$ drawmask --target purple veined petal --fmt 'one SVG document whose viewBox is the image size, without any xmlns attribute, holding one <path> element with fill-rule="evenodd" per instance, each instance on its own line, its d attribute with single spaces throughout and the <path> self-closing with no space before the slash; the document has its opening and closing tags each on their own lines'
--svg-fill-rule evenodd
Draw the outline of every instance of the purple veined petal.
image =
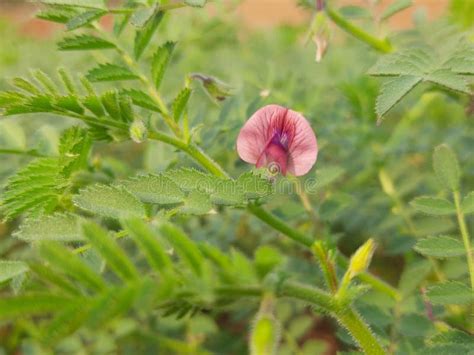
<svg viewBox="0 0 474 355">
<path fill-rule="evenodd" d="M 307 120 L 300 114 L 279 105 L 268 105 L 255 112 L 240 131 L 237 141 L 237 150 L 240 157 L 245 161 L 260 167 L 276 164 L 283 175 L 285 175 L 287 171 L 296 176 L 304 175 L 309 171 L 316 161 L 318 148 L 316 138 L 312 129 Z"/>
</svg>

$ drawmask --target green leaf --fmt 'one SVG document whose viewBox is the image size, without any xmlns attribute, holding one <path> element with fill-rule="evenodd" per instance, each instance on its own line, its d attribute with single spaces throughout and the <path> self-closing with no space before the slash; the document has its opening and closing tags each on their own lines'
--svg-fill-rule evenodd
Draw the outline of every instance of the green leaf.
<svg viewBox="0 0 474 355">
<path fill-rule="evenodd" d="M 256 199 L 265 197 L 271 195 L 273 192 L 274 188 L 271 182 L 266 178 L 260 176 L 251 172 L 241 174 L 235 182 L 236 187 L 236 191 L 241 191 L 247 199 Z"/>
<path fill-rule="evenodd" d="M 383 116 L 417 85 L 421 82 L 421 78 L 415 76 L 407 75 L 405 76 L 400 76 L 390 81 L 385 83 L 382 87 L 382 91 L 377 98 L 376 107 L 376 112 L 379 117 Z"/>
<path fill-rule="evenodd" d="M 111 91 L 104 92 L 101 96 L 101 102 L 106 111 L 109 116 L 116 120 L 121 120 L 122 118 L 121 109 L 119 99 L 119 95 L 117 91 L 115 90 L 109 90 Z"/>
<path fill-rule="evenodd" d="M 145 50 L 152 38 L 152 37 L 161 21 L 165 13 L 160 11 L 155 11 L 154 15 L 148 20 L 144 26 L 136 31 L 134 46 L 134 51 L 135 59 L 139 59 Z"/>
<path fill-rule="evenodd" d="M 53 95 L 59 95 L 59 92 L 58 92 L 55 84 L 51 78 L 45 73 L 41 70 L 37 69 L 32 71 L 32 75 L 36 80 L 44 89 L 46 91 Z"/>
<path fill-rule="evenodd" d="M 167 42 L 159 47 L 153 56 L 152 63 L 152 77 L 156 88 L 159 89 L 161 83 L 165 72 L 170 60 L 173 51 L 176 44 L 175 42 Z"/>
<path fill-rule="evenodd" d="M 180 208 L 180 212 L 184 214 L 201 215 L 207 214 L 211 211 L 213 207 L 211 203 L 210 196 L 206 193 L 198 190 L 194 190 L 189 193 L 184 200 L 184 204 Z"/>
<path fill-rule="evenodd" d="M 129 96 L 131 98 L 134 105 L 139 106 L 143 108 L 157 112 L 161 112 L 160 108 L 150 96 L 144 92 L 140 90 L 134 89 L 128 89 L 126 90 L 122 90 L 122 93 Z"/>
<path fill-rule="evenodd" d="M 42 257 L 48 261 L 51 266 L 60 271 L 66 274 L 70 277 L 76 280 L 89 289 L 96 291 L 104 290 L 106 287 L 105 283 L 98 274 L 97 274 L 76 255 L 72 253 L 69 249 L 55 242 L 44 242 L 40 244 L 40 253 Z"/>
<path fill-rule="evenodd" d="M 403 295 L 406 296 L 410 295 L 427 276 L 431 271 L 431 263 L 427 260 L 423 260 L 421 261 L 409 264 L 407 268 L 403 272 L 400 279 L 399 284 L 399 288 Z"/>
<path fill-rule="evenodd" d="M 153 7 L 141 7 L 136 10 L 133 14 L 130 19 L 130 22 L 135 26 L 141 28 L 149 21 L 155 12 L 156 10 L 156 6 L 151 6 Z"/>
<path fill-rule="evenodd" d="M 12 105 L 17 105 L 19 104 L 26 99 L 26 95 L 22 93 L 20 93 L 16 91 L 2 91 L 4 92 L 0 92 L 0 107 L 2 108 L 6 108 Z"/>
<path fill-rule="evenodd" d="M 412 6 L 412 1 L 410 0 L 395 0 L 394 2 L 389 5 L 381 15 L 381 20 L 385 20 L 402 11 L 408 8 L 408 7 Z"/>
<path fill-rule="evenodd" d="M 448 282 L 437 284 L 428 288 L 427 293 L 428 297 L 433 304 L 468 304 L 474 301 L 472 292 L 468 286 L 460 282 L 454 281 L 448 281 Z"/>
<path fill-rule="evenodd" d="M 0 260 L 0 284 L 6 281 L 23 274 L 29 270 L 29 268 L 27 264 L 21 261 L 5 260 Z"/>
<path fill-rule="evenodd" d="M 92 143 L 88 131 L 77 126 L 73 126 L 64 131 L 61 136 L 58 150 L 60 155 L 66 160 L 64 165 L 63 172 L 64 176 L 69 176 L 74 172 L 82 169 L 86 169 L 88 165 L 88 160 Z"/>
<path fill-rule="evenodd" d="M 72 7 L 89 8 L 101 9 L 106 10 L 107 8 L 103 0 L 40 0 L 40 2 L 45 4 L 52 5 L 63 5 Z"/>
<path fill-rule="evenodd" d="M 466 196 L 465 196 L 462 202 L 462 209 L 465 214 L 467 214 L 474 213 L 474 191 L 472 191 Z"/>
<path fill-rule="evenodd" d="M 460 240 L 451 237 L 445 236 L 439 236 L 435 237 L 429 237 L 418 241 L 414 248 L 418 252 L 423 255 L 427 256 L 438 257 L 442 258 L 460 256 L 465 254 L 465 250 L 463 244 Z"/>
<path fill-rule="evenodd" d="M 456 329 L 450 329 L 439 333 L 435 335 L 429 339 L 429 343 L 434 344 L 442 344 L 446 345 L 453 344 L 462 345 L 467 347 L 474 348 L 474 340 L 472 335 Z"/>
<path fill-rule="evenodd" d="M 9 320 L 13 318 L 35 315 L 39 315 L 56 311 L 66 306 L 72 301 L 69 297 L 59 296 L 49 293 L 45 294 L 35 293 L 30 294 L 25 294 L 18 296 L 0 298 L 0 319 L 5 319 Z"/>
<path fill-rule="evenodd" d="M 112 320 L 120 315 L 125 313 L 130 309 L 137 294 L 137 290 L 135 285 L 130 285 L 126 287 L 112 289 L 97 297 L 91 302 L 86 321 L 87 326 L 93 329 L 99 329 Z"/>
<path fill-rule="evenodd" d="M 177 169 L 166 171 L 164 175 L 169 178 L 180 187 L 183 191 L 187 191 L 198 190 L 209 192 L 209 193 L 214 191 L 215 187 L 222 179 L 220 179 L 192 168 L 186 168 L 182 169 Z"/>
<path fill-rule="evenodd" d="M 81 220 L 78 216 L 71 214 L 56 213 L 52 215 L 41 216 L 38 218 L 29 218 L 25 220 L 14 234 L 16 238 L 29 242 L 35 242 L 39 241 L 52 240 L 64 242 L 78 241 L 83 240 L 80 227 Z"/>
<path fill-rule="evenodd" d="M 66 112 L 66 116 L 67 114 L 66 110 L 67 111 L 76 113 L 80 115 L 84 113 L 84 109 L 81 105 L 78 99 L 75 95 L 66 95 L 64 96 L 56 96 L 52 101 L 54 108 L 58 111 L 62 112 Z"/>
<path fill-rule="evenodd" d="M 184 3 L 190 6 L 195 7 L 204 7 L 207 1 L 208 0 L 184 0 Z"/>
<path fill-rule="evenodd" d="M 103 257 L 112 270 L 125 281 L 129 281 L 138 279 L 139 275 L 137 270 L 125 253 L 117 244 L 115 240 L 103 229 L 94 223 L 85 223 L 83 226 L 84 235 Z"/>
<path fill-rule="evenodd" d="M 434 72 L 427 75 L 425 80 L 432 82 L 432 83 L 440 85 L 448 89 L 456 91 L 467 94 L 471 94 L 471 91 L 466 80 L 460 76 L 456 73 L 449 70 L 439 70 Z"/>
<path fill-rule="evenodd" d="M 104 49 L 108 49 L 115 48 L 114 44 L 108 41 L 98 37 L 90 35 L 77 35 L 79 36 L 68 37 L 64 38 L 61 42 L 58 43 L 58 49 L 63 51 L 74 50 L 83 50 Z"/>
<path fill-rule="evenodd" d="M 145 218 L 146 214 L 145 207 L 137 198 L 128 191 L 120 187 L 97 184 L 86 188 L 80 191 L 79 194 L 73 197 L 73 201 L 76 206 L 86 211 L 106 217 L 116 218 L 139 217 Z"/>
<path fill-rule="evenodd" d="M 40 158 L 33 161 L 7 180 L 1 203 L 5 218 L 7 220 L 15 217 L 25 212 L 35 215 L 46 213 L 51 213 L 57 206 L 59 202 L 59 198 L 63 190 L 69 186 L 69 182 L 63 178 L 62 171 L 63 167 L 58 158 Z"/>
<path fill-rule="evenodd" d="M 63 274 L 61 270 L 56 271 L 49 266 L 43 264 L 35 263 L 31 265 L 31 272 L 37 275 L 39 279 L 48 284 L 55 286 L 60 290 L 64 291 L 72 296 L 76 296 L 80 295 L 82 290 L 74 284 Z"/>
<path fill-rule="evenodd" d="M 451 71 L 462 75 L 474 75 L 474 61 L 472 58 L 466 57 L 462 57 L 460 58 L 456 58 L 449 63 Z"/>
<path fill-rule="evenodd" d="M 104 108 L 102 104 L 100 99 L 94 94 L 95 95 L 89 95 L 83 98 L 82 104 L 97 117 L 102 117 L 105 113 Z"/>
<path fill-rule="evenodd" d="M 155 270 L 161 273 L 172 268 L 172 263 L 168 255 L 161 244 L 159 242 L 157 236 L 144 221 L 136 218 L 123 221 L 122 224 L 131 237 L 133 238 L 145 255 L 150 266 Z"/>
<path fill-rule="evenodd" d="M 109 63 L 101 64 L 97 67 L 90 70 L 86 76 L 89 81 L 93 82 L 113 81 L 134 80 L 138 79 L 138 76 L 125 67 Z"/>
<path fill-rule="evenodd" d="M 191 93 L 192 92 L 190 88 L 184 87 L 178 94 L 173 101 L 172 105 L 173 117 L 175 122 L 179 122 L 180 119 L 182 115 L 185 110 L 190 97 Z"/>
<path fill-rule="evenodd" d="M 435 148 L 433 156 L 433 166 L 436 174 L 440 182 L 448 189 L 454 191 L 459 191 L 460 176 L 461 174 L 458 161 L 456 155 L 448 145 L 442 144 Z"/>
<path fill-rule="evenodd" d="M 70 95 L 77 95 L 77 91 L 74 83 L 73 80 L 65 69 L 61 68 L 58 69 L 58 74 L 62 81 L 64 86 Z"/>
<path fill-rule="evenodd" d="M 68 7 L 50 7 L 43 10 L 36 15 L 37 18 L 52 22 L 64 24 L 77 15 L 78 13 L 77 9 L 72 8 Z"/>
<path fill-rule="evenodd" d="M 94 21 L 99 19 L 107 14 L 107 12 L 106 11 L 98 10 L 91 10 L 84 12 L 77 15 L 70 19 L 66 24 L 67 30 L 71 31 L 88 25 Z"/>
<path fill-rule="evenodd" d="M 196 275 L 201 275 L 204 261 L 204 258 L 201 252 L 194 242 L 187 237 L 186 234 L 177 227 L 169 223 L 165 223 L 160 226 L 159 230 L 166 238 L 169 242 L 176 250 L 181 259 L 193 270 Z"/>
<path fill-rule="evenodd" d="M 120 114 L 121 120 L 125 122 L 130 123 L 134 121 L 134 113 L 132 105 L 132 100 L 129 96 L 125 95 L 122 95 L 118 94 L 118 101 L 120 109 Z"/>
<path fill-rule="evenodd" d="M 423 197 L 418 197 L 411 201 L 410 205 L 418 211 L 431 215 L 452 215 L 456 213 L 455 207 L 453 203 L 445 199 L 436 197 L 422 196 Z"/>
<path fill-rule="evenodd" d="M 279 250 L 273 247 L 264 245 L 257 248 L 255 252 L 255 264 L 256 270 L 260 278 L 263 279 L 270 272 L 276 267 L 284 261 L 284 257 L 279 251 Z"/>
<path fill-rule="evenodd" d="M 12 79 L 12 84 L 16 87 L 25 91 L 28 93 L 35 95 L 41 95 L 41 91 L 34 85 L 27 80 L 23 78 L 18 77 Z"/>
<path fill-rule="evenodd" d="M 161 175 L 144 175 L 120 182 L 120 185 L 125 187 L 125 188 L 144 202 L 148 203 L 165 204 L 174 204 L 183 202 L 185 196 L 182 190 L 168 177 Z"/>
<path fill-rule="evenodd" d="M 58 342 L 62 339 L 73 333 L 81 327 L 85 320 L 91 305 L 82 301 L 76 301 L 69 304 L 58 312 L 57 313 L 51 322 L 41 328 L 41 342 L 49 347 L 53 347 Z"/>
</svg>

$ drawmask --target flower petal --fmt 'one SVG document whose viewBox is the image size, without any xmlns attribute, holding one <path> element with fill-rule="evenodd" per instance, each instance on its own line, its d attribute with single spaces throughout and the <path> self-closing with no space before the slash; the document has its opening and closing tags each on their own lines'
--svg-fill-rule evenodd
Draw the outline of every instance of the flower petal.
<svg viewBox="0 0 474 355">
<path fill-rule="evenodd" d="M 241 159 L 252 164 L 256 164 L 259 158 L 272 137 L 272 132 L 270 128 L 273 121 L 278 117 L 284 117 L 288 109 L 278 105 L 268 105 L 255 112 L 249 120 L 245 124 L 241 130 L 237 139 L 237 151 Z"/>
<path fill-rule="evenodd" d="M 240 131 L 237 141 L 237 151 L 242 160 L 252 164 L 257 164 L 261 166 L 267 162 L 262 157 L 268 155 L 266 151 L 270 147 L 272 138 L 276 131 L 280 131 L 286 138 L 288 142 L 288 160 L 283 169 L 296 176 L 304 175 L 310 170 L 316 161 L 318 149 L 316 137 L 309 123 L 301 114 L 278 105 L 268 105 L 255 112 Z M 280 159 L 272 159 L 278 163 Z"/>
<path fill-rule="evenodd" d="M 316 162 L 318 151 L 317 140 L 313 130 L 308 121 L 300 114 L 289 109 L 286 118 L 295 122 L 295 135 L 289 147 L 289 152 L 288 171 L 292 174 L 296 176 L 306 175 L 309 171 Z"/>
</svg>

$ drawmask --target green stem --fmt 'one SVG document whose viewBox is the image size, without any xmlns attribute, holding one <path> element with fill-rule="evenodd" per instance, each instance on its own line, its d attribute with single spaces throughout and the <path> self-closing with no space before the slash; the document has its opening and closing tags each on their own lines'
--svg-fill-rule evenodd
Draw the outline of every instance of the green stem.
<svg viewBox="0 0 474 355">
<path fill-rule="evenodd" d="M 15 149 L 11 149 L 3 148 L 4 149 L 0 149 L 0 154 L 20 155 L 22 155 L 34 157 L 48 157 L 48 156 L 41 153 L 34 149 L 28 150 Z"/>
<path fill-rule="evenodd" d="M 314 241 L 312 238 L 291 227 L 283 221 L 259 206 L 254 204 L 249 204 L 248 209 L 250 212 L 268 225 L 304 246 L 311 247 Z M 399 292 L 389 284 L 377 278 L 369 273 L 365 272 L 358 275 L 357 277 L 378 290 L 387 294 L 393 298 L 396 299 L 400 298 Z M 338 254 L 336 260 L 338 264 L 344 267 L 348 267 L 348 260 L 343 256 Z"/>
<path fill-rule="evenodd" d="M 330 312 L 350 333 L 359 345 L 365 354 L 374 355 L 385 354 L 385 351 L 370 329 L 354 309 L 338 305 L 334 300 L 333 296 L 319 289 L 292 282 L 284 282 L 278 295 L 290 297 L 309 302 Z"/>
<path fill-rule="evenodd" d="M 352 309 L 349 309 L 342 312 L 336 312 L 336 317 L 341 323 L 349 332 L 352 336 L 357 342 L 365 354 L 372 355 L 382 355 L 386 354 L 385 350 L 380 344 L 378 340 L 356 311 Z"/>
<path fill-rule="evenodd" d="M 291 227 L 281 220 L 265 210 L 261 207 L 255 204 L 249 204 L 248 209 L 249 211 L 261 220 L 275 229 L 297 242 L 305 246 L 311 247 L 314 241 L 312 238 L 301 232 Z"/>
<path fill-rule="evenodd" d="M 380 39 L 375 37 L 347 20 L 335 10 L 328 8 L 327 7 L 326 11 L 328 15 L 332 20 L 336 24 L 345 31 L 358 39 L 366 43 L 375 49 L 381 52 L 385 53 L 389 53 L 393 51 L 393 47 L 387 39 Z"/>
<path fill-rule="evenodd" d="M 228 177 L 227 173 L 213 160 L 196 145 L 192 143 L 188 144 L 182 140 L 158 131 L 151 131 L 148 136 L 151 139 L 157 140 L 171 145 L 185 152 L 193 158 L 203 166 L 207 170 L 211 173 L 216 176 L 225 178 Z"/>
<path fill-rule="evenodd" d="M 320 289 L 313 287 L 308 286 L 298 283 L 289 281 L 285 281 L 281 286 L 279 290 L 277 295 L 280 296 L 295 298 L 304 301 L 309 302 L 322 308 L 327 311 L 335 313 L 337 309 L 336 303 L 334 301 L 333 295 L 330 294 Z"/>
<path fill-rule="evenodd" d="M 454 200 L 456 208 L 458 222 L 465 249 L 466 249 L 466 254 L 471 283 L 471 287 L 474 293 L 474 259 L 473 250 L 471 246 L 471 242 L 461 205 L 460 194 L 458 190 L 453 193 L 454 197 Z"/>
<path fill-rule="evenodd" d="M 334 295 L 338 289 L 338 281 L 337 277 L 334 263 L 332 259 L 328 254 L 327 248 L 323 244 L 321 241 L 316 241 L 318 242 L 313 243 L 312 248 L 313 253 L 319 262 L 321 269 L 326 280 L 326 283 Z"/>
<path fill-rule="evenodd" d="M 248 286 L 244 287 L 240 286 L 221 286 L 217 288 L 216 287 L 215 291 L 219 296 L 224 297 L 230 297 L 234 298 L 252 296 L 260 297 L 263 293 L 262 288 L 258 286 Z"/>
</svg>

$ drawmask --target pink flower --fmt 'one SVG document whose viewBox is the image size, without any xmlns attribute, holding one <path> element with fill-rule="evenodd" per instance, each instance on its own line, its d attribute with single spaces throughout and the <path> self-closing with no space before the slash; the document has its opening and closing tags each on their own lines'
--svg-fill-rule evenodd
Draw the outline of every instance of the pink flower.
<svg viewBox="0 0 474 355">
<path fill-rule="evenodd" d="M 237 150 L 240 158 L 249 163 L 255 164 L 257 168 L 265 166 L 273 169 L 277 168 L 284 176 L 288 172 L 296 176 L 300 176 L 306 174 L 316 162 L 318 150 L 316 137 L 309 123 L 301 114 L 278 105 L 268 105 L 255 112 L 240 131 L 237 141 Z"/>
</svg>

